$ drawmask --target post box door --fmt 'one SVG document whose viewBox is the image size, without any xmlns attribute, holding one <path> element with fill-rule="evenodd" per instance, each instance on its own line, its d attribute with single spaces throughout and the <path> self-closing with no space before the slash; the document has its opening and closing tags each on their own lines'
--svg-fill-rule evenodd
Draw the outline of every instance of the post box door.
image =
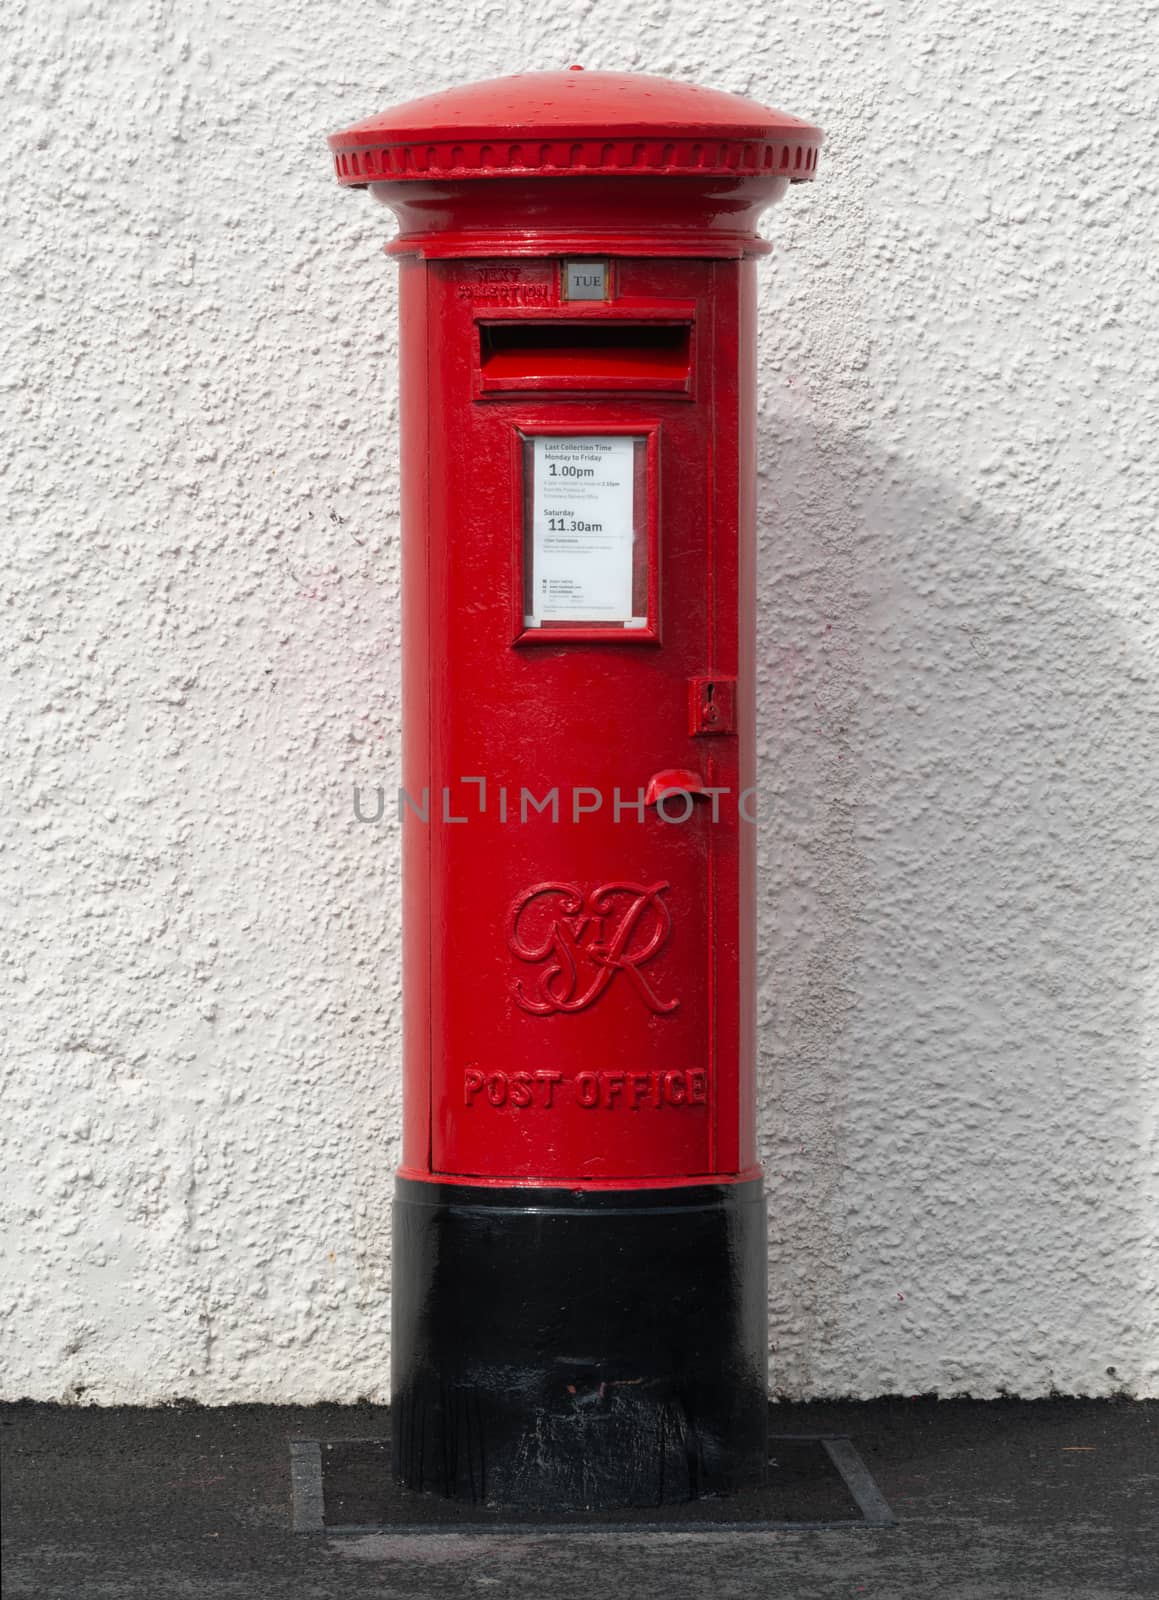
<svg viewBox="0 0 1159 1600">
<path fill-rule="evenodd" d="M 725 293 L 714 262 L 635 263 L 634 294 L 616 303 L 622 332 L 604 343 L 552 333 L 552 322 L 488 323 L 462 285 L 469 265 L 430 265 L 430 324 L 444 326 L 443 358 L 431 371 L 431 527 L 431 594 L 440 598 L 446 637 L 431 640 L 431 984 L 444 1001 L 433 1010 L 431 1050 L 431 1170 L 481 1180 L 586 1182 L 697 1177 L 738 1168 L 738 838 L 742 822 L 733 699 L 737 661 L 737 447 L 735 374 L 718 388 L 719 348 L 735 348 L 735 272 Z"/>
</svg>

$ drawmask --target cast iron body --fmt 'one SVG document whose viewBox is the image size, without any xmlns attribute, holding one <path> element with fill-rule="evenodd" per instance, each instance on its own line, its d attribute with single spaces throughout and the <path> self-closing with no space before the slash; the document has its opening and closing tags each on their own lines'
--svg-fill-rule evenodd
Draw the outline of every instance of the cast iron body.
<svg viewBox="0 0 1159 1600">
<path fill-rule="evenodd" d="M 646 76 L 572 72 L 504 79 L 414 103 L 331 138 L 340 181 L 372 188 L 398 216 L 402 324 L 404 761 L 404 1149 L 395 1205 L 392 1399 L 395 1472 L 416 1489 L 516 1505 L 640 1505 L 722 1491 L 759 1481 L 765 1469 L 765 1216 L 754 1138 L 754 494 L 756 221 L 764 208 L 815 170 L 819 130 L 746 101 Z M 576 474 L 574 440 L 633 463 L 616 491 L 631 508 L 631 622 L 538 617 L 530 529 L 550 450 Z M 569 296 L 594 281 L 600 299 Z"/>
</svg>

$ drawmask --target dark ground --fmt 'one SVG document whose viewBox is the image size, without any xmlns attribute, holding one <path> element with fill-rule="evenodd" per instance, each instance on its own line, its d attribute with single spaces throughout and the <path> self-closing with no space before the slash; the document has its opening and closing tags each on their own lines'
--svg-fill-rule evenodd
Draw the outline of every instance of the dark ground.
<svg viewBox="0 0 1159 1600">
<path fill-rule="evenodd" d="M 772 1417 L 776 1433 L 849 1433 L 900 1522 L 890 1530 L 849 1528 L 748 1533 L 665 1529 L 662 1533 L 541 1534 L 295 1535 L 290 1532 L 289 1438 L 380 1437 L 386 1432 L 385 1410 L 370 1407 L 108 1409 L 18 1405 L 3 1407 L 4 1600 L 343 1600 L 349 1596 L 402 1600 L 487 1595 L 569 1600 L 660 1595 L 665 1600 L 818 1600 L 836 1595 L 886 1600 L 1111 1600 L 1159 1597 L 1159 1402 L 993 1402 L 898 1400 L 844 1405 L 776 1406 Z"/>
</svg>

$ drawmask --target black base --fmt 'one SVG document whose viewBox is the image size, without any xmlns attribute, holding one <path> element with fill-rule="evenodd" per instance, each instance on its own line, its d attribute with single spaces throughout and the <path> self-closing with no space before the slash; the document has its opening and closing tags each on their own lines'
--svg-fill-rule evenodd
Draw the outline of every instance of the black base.
<svg viewBox="0 0 1159 1600">
<path fill-rule="evenodd" d="M 664 1505 L 761 1485 L 766 1473 L 766 1232 L 762 1182 L 622 1191 L 488 1188 L 398 1179 L 394 1207 L 392 1374 L 392 1462 L 395 1479 L 410 1488 L 476 1504 L 561 1510 Z"/>
</svg>

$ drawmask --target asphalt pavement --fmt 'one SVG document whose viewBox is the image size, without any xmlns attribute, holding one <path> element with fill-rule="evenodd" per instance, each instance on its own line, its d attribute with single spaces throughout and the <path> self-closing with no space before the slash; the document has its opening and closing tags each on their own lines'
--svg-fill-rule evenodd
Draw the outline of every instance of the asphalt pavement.
<svg viewBox="0 0 1159 1600">
<path fill-rule="evenodd" d="M 1159 1402 L 1061 1400 L 973 1402 L 914 1398 L 851 1404 L 780 1405 L 771 1411 L 777 1434 L 848 1434 L 898 1520 L 895 1527 L 790 1528 L 759 1532 L 671 1524 L 658 1532 L 433 1531 L 416 1534 L 296 1534 L 291 1531 L 290 1440 L 378 1438 L 388 1433 L 386 1410 L 374 1407 L 97 1408 L 19 1404 L 2 1407 L 4 1600 L 397 1600 L 494 1595 L 521 1600 L 584 1600 L 662 1596 L 664 1600 L 827 1600 L 840 1595 L 882 1600 L 1155 1600 L 1159 1595 Z"/>
</svg>

